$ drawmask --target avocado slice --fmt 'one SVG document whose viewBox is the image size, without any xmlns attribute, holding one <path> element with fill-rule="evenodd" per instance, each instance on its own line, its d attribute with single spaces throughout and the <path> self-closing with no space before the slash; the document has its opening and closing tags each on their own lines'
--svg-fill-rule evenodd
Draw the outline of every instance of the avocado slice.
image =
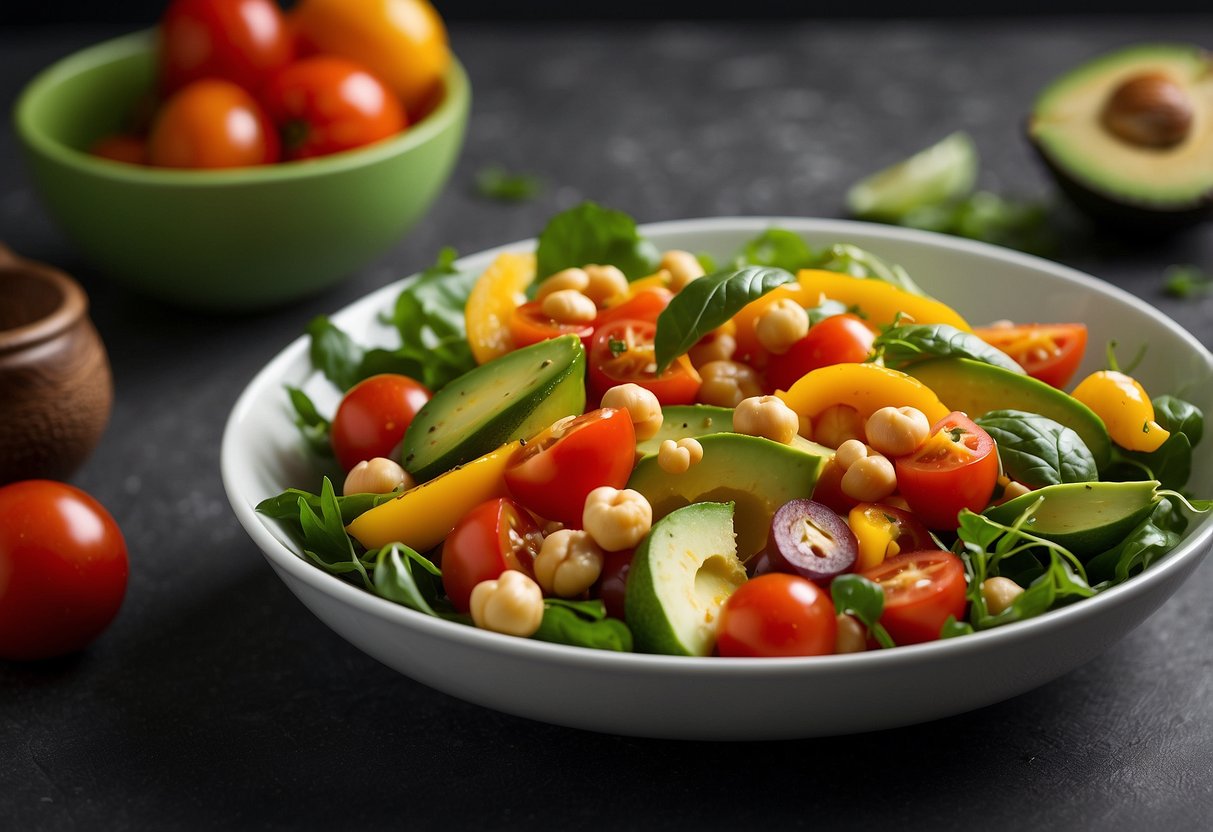
<svg viewBox="0 0 1213 832">
<path fill-rule="evenodd" d="M 726 503 L 696 503 L 674 511 L 656 524 L 637 550 L 628 575 L 625 603 L 625 617 L 638 651 L 675 655 L 707 656 L 713 649 L 720 610 L 726 600 L 748 578 L 744 567 L 737 557 L 732 523 L 733 505 Z"/>
<path fill-rule="evenodd" d="M 1020 410 L 1045 416 L 1074 430 L 1082 439 L 1089 449 L 1098 469 L 1103 470 L 1111 461 L 1111 445 L 1106 427 L 1101 419 L 1085 405 L 1060 390 L 1034 378 L 1014 373 L 996 366 L 961 358 L 941 358 L 917 363 L 905 371 L 927 385 L 950 410 L 965 412 L 973 420 L 995 410 Z"/>
<path fill-rule="evenodd" d="M 1093 59 L 1055 80 L 1037 98 L 1027 126 L 1029 139 L 1066 194 L 1094 219 L 1117 225 L 1157 230 L 1176 228 L 1207 218 L 1213 211 L 1213 57 L 1196 46 L 1180 44 L 1151 44 L 1134 46 Z"/>
<path fill-rule="evenodd" d="M 403 439 L 403 466 L 420 482 L 427 481 L 459 465 L 475 459 L 512 440 L 529 438 L 562 417 L 583 413 L 585 405 L 584 350 L 576 335 L 565 335 L 516 350 L 471 370 L 438 391 L 415 416 Z"/>
<path fill-rule="evenodd" d="M 638 455 L 646 456 L 658 453 L 661 443 L 668 439 L 677 440 L 688 437 L 700 438 L 706 435 L 733 431 L 733 409 L 708 405 L 670 405 L 662 408 L 663 416 L 662 426 L 655 436 L 637 443 Z M 834 450 L 796 435 L 791 446 L 827 458 L 832 457 Z"/>
<path fill-rule="evenodd" d="M 1157 481 L 1066 483 L 1047 486 L 1020 496 L 1001 505 L 987 509 L 984 513 L 990 519 L 1010 525 L 1030 506 L 1038 500 L 1044 500 L 1024 526 L 1024 530 L 1062 545 L 1081 559 L 1086 559 L 1115 546 L 1153 511 L 1159 499 Z"/>
<path fill-rule="evenodd" d="M 683 474 L 670 474 L 661 468 L 656 455 L 643 457 L 636 465 L 626 486 L 645 495 L 653 509 L 653 518 L 657 520 L 686 505 L 699 502 L 734 502 L 738 555 L 744 561 L 761 551 L 766 544 L 771 518 L 777 509 L 792 499 L 810 497 L 826 460 L 826 456 L 763 438 L 732 433 L 719 433 L 698 437 L 703 449 L 703 459 Z"/>
</svg>

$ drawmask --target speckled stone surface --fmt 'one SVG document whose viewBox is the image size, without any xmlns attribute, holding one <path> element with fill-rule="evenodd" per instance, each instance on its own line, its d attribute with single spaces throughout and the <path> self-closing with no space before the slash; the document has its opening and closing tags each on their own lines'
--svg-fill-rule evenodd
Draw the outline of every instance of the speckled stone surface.
<svg viewBox="0 0 1213 832">
<path fill-rule="evenodd" d="M 230 513 L 218 475 L 219 442 L 227 412 L 249 378 L 317 313 L 328 312 L 426 264 L 447 243 L 466 253 L 534 234 L 552 211 L 591 197 L 648 221 L 721 214 L 840 215 L 844 189 L 854 179 L 962 127 L 974 134 L 984 159 L 983 184 L 1009 195 L 1045 197 L 1052 189 L 1019 134 L 1033 95 L 1053 75 L 1103 50 L 1139 39 L 1183 39 L 1213 45 L 1213 18 L 1151 22 L 1145 19 L 898 23 L 650 24 L 510 28 L 458 25 L 452 37 L 472 76 L 476 96 L 468 144 L 454 179 L 428 219 L 386 255 L 328 294 L 263 316 L 212 318 L 166 309 L 112 287 L 87 267 L 45 216 L 22 170 L 11 128 L 0 131 L 0 238 L 22 253 L 62 266 L 84 282 L 113 362 L 117 398 L 109 433 L 75 481 L 108 506 L 127 534 L 133 567 L 126 604 L 107 635 L 82 655 L 40 666 L 0 665 L 0 828 L 585 828 L 1142 829 L 1205 829 L 1213 812 L 1213 566 L 1208 561 L 1162 610 L 1105 655 L 1054 683 L 994 707 L 927 725 L 856 737 L 769 744 L 682 744 L 594 735 L 510 718 L 436 693 L 375 663 L 323 627 L 280 585 Z M 1172 315 L 1208 345 L 1213 343 L 1213 296 L 1181 303 L 1160 294 L 1161 272 L 1172 261 L 1213 266 L 1213 227 L 1149 248 L 1097 237 L 1064 212 L 1061 260 L 1115 282 Z M 22 83 L 49 61 L 116 31 L 0 31 L 0 101 L 8 108 Z M 543 197 L 520 206 L 487 202 L 473 193 L 474 174 L 489 163 L 536 173 L 551 183 Z"/>
</svg>

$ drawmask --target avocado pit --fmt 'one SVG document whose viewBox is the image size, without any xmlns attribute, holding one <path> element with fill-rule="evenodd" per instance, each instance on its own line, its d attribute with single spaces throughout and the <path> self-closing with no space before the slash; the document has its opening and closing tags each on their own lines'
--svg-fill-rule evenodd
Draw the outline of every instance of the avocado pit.
<svg viewBox="0 0 1213 832">
<path fill-rule="evenodd" d="M 1102 123 L 1107 130 L 1129 145 L 1150 148 L 1167 148 L 1179 144 L 1187 138 L 1191 130 L 1194 110 L 1191 98 L 1179 84 L 1163 73 L 1151 72 L 1131 77 L 1114 89 L 1102 111 Z"/>
</svg>

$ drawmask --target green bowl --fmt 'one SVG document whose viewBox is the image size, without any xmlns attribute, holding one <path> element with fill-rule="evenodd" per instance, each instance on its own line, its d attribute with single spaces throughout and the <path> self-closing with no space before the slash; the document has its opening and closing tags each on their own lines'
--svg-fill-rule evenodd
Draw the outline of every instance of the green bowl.
<svg viewBox="0 0 1213 832">
<path fill-rule="evenodd" d="M 13 117 L 35 182 L 49 210 L 87 258 L 104 273 L 136 290 L 179 305 L 215 310 L 254 310 L 307 296 L 337 282 L 393 244 L 423 215 L 448 179 L 461 147 L 472 95 L 463 66 L 454 60 L 445 79 L 445 96 L 434 111 L 400 136 L 360 149 L 320 159 L 221 171 L 197 171 L 143 167 L 100 159 L 84 152 L 96 139 L 116 131 L 154 84 L 154 36 L 145 31 L 99 44 L 61 60 L 38 75 L 19 96 Z"/>
</svg>

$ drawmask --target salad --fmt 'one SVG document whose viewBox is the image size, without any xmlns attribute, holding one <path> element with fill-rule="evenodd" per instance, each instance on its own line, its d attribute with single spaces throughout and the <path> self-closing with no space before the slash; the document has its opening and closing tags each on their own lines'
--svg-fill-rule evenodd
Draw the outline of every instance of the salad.
<svg viewBox="0 0 1213 832">
<path fill-rule="evenodd" d="M 689 251 L 657 251 L 626 214 L 587 203 L 551 218 L 532 253 L 503 253 L 482 273 L 459 272 L 453 250 L 404 287 L 385 319 L 399 334 L 398 346 L 369 348 L 322 316 L 309 325 L 311 364 L 342 396 L 334 413 L 325 416 L 302 389 L 286 389 L 309 454 L 329 471 L 311 492 L 291 488 L 256 507 L 283 526 L 307 562 L 418 612 L 514 636 L 600 649 L 703 656 L 805 656 L 891 648 L 994 628 L 1088 598 L 1143 571 L 1177 545 L 1192 513 L 1208 512 L 1213 503 L 1183 494 L 1204 416 L 1193 404 L 1158 390 L 1150 397 L 1107 345 L 1107 368 L 1072 383 L 1088 343 L 1084 324 L 1001 322 L 975 328 L 944 301 L 927 296 L 903 269 L 844 242 L 817 250 L 792 232 L 769 228 L 721 265 Z"/>
</svg>

